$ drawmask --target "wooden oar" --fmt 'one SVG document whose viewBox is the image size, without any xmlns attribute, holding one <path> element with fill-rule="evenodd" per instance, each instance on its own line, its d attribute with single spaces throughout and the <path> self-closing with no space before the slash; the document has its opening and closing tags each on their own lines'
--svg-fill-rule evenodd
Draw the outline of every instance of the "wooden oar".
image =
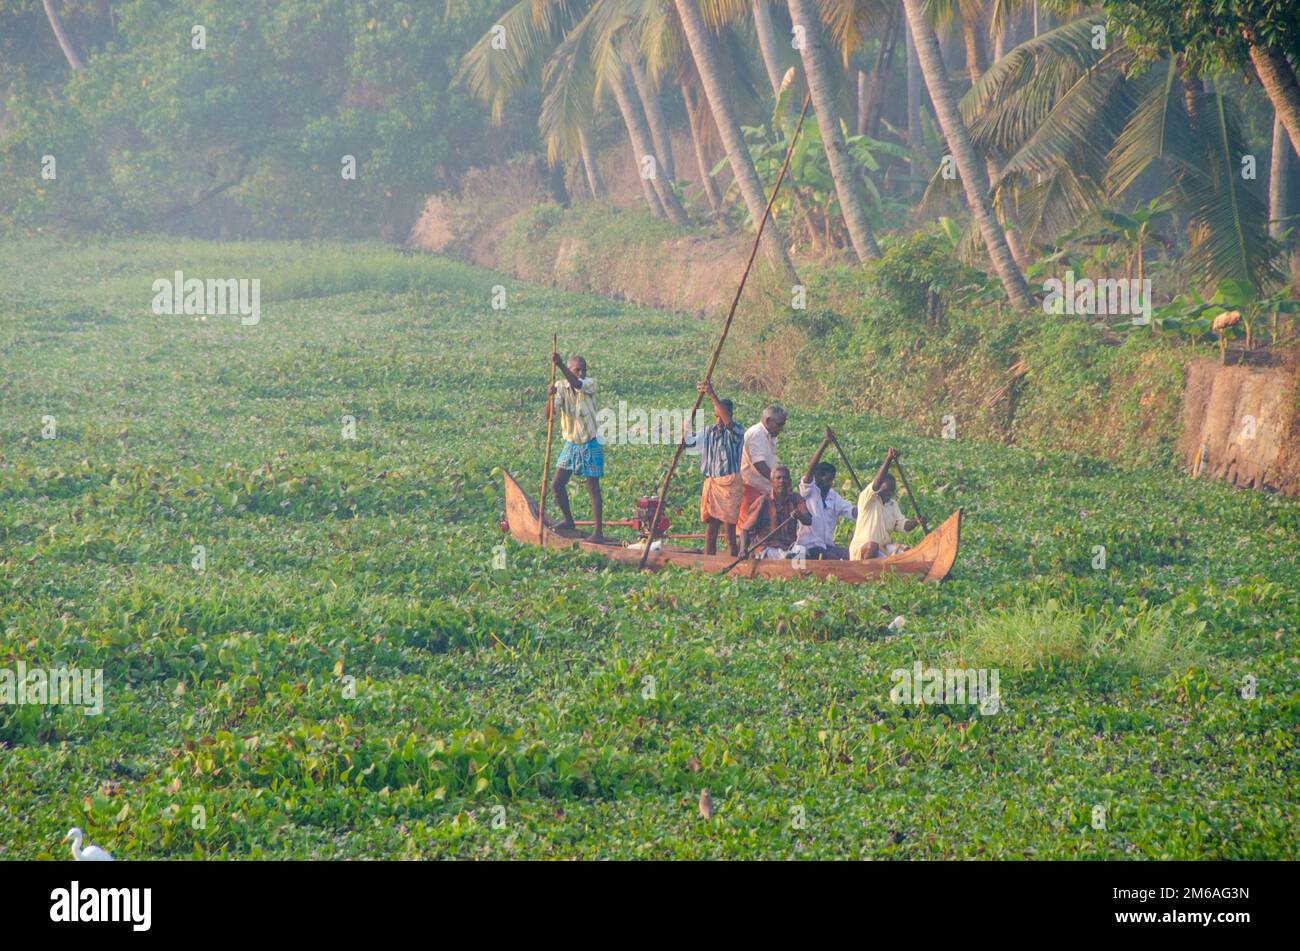
<svg viewBox="0 0 1300 951">
<path fill-rule="evenodd" d="M 544 546 L 544 535 L 545 531 L 544 512 L 549 481 L 549 461 L 552 443 L 554 420 L 554 394 L 548 388 L 548 431 L 541 485 L 539 509 L 539 545 Z M 553 333 L 553 343 L 551 365 L 551 389 L 555 387 L 556 371 L 557 335 Z"/>
<path fill-rule="evenodd" d="M 827 427 L 830 433 L 832 442 L 835 446 L 845 464 L 859 494 L 863 491 L 863 486 L 856 473 L 844 449 L 843 449 L 834 433 Z"/>
<path fill-rule="evenodd" d="M 899 461 L 896 456 L 892 462 L 896 468 L 911 501 L 918 518 L 925 533 L 929 533 L 928 525 L 920 509 L 915 495 L 912 491 Z"/>
<path fill-rule="evenodd" d="M 748 557 L 751 551 L 762 548 L 766 541 L 774 535 L 793 519 L 797 517 L 798 507 L 798 502 L 793 511 L 784 520 L 756 542 L 752 542 L 746 546 L 741 555 L 726 568 L 721 574 L 726 575 L 737 565 Z M 821 447 L 817 452 L 817 456 L 823 451 L 827 440 L 824 439 Z M 829 439 L 833 441 L 835 437 L 831 433 Z"/>
<path fill-rule="evenodd" d="M 792 154 L 811 101 L 810 94 L 805 98 L 798 122 L 792 135 L 785 159 L 757 230 L 753 245 L 733 299 L 719 339 L 713 351 L 707 367 L 704 382 L 709 383 L 730 328 L 742 293 L 758 249 L 767 222 L 771 216 L 772 209 L 791 161 Z M 686 443 L 686 437 L 684 432 L 661 485 L 653 518 L 650 522 L 653 538 L 653 526 L 657 526 L 666 501 L 668 488 Z M 705 394 L 703 387 L 697 395 L 693 409 L 687 419 L 694 420 Z M 650 545 L 647 541 L 638 564 L 638 569 L 644 569 L 650 553 Z"/>
<path fill-rule="evenodd" d="M 750 553 L 755 549 L 761 548 L 765 542 L 779 531 L 788 523 L 797 516 L 797 507 L 796 510 L 768 533 L 761 539 L 746 546 L 739 557 L 723 570 L 722 574 L 726 575 L 740 563 L 748 558 Z"/>
</svg>

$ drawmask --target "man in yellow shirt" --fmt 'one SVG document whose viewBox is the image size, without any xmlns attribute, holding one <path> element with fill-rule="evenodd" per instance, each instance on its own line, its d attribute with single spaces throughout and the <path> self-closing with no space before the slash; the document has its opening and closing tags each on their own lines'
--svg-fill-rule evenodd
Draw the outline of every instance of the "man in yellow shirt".
<svg viewBox="0 0 1300 951">
<path fill-rule="evenodd" d="M 598 436 L 596 401 L 596 382 L 588 376 L 584 357 L 574 355 L 565 363 L 557 353 L 553 357 L 556 367 L 564 376 L 564 382 L 553 385 L 550 390 L 554 410 L 560 413 L 564 441 L 553 482 L 553 491 L 564 520 L 555 527 L 557 531 L 572 531 L 575 527 L 566 486 L 572 473 L 585 478 L 592 506 L 594 529 L 589 538 L 594 542 L 603 542 L 602 499 L 599 480 L 603 475 L 603 448 Z"/>
<path fill-rule="evenodd" d="M 892 542 L 891 531 L 910 531 L 918 525 L 917 520 L 905 518 L 897 501 L 895 480 L 888 468 L 898 454 L 896 449 L 890 448 L 883 463 L 871 484 L 860 493 L 857 504 L 857 521 L 849 549 L 850 560 L 866 560 L 886 556 L 898 551 L 902 548 Z"/>
</svg>

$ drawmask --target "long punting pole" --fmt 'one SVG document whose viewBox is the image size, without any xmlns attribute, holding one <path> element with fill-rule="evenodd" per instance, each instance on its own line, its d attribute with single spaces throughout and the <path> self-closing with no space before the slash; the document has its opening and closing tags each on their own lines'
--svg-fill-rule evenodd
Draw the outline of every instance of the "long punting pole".
<svg viewBox="0 0 1300 951">
<path fill-rule="evenodd" d="M 777 533 L 797 515 L 797 506 L 796 509 L 779 524 L 757 541 L 749 543 L 742 552 L 740 556 L 724 569 L 722 574 L 726 575 L 749 556 L 750 552 L 763 547 L 768 539 Z M 818 452 L 823 451 L 828 440 L 824 437 L 822 445 Z M 830 439 L 834 439 L 833 434 Z"/>
<path fill-rule="evenodd" d="M 863 491 L 863 486 L 855 471 L 847 454 L 832 431 L 831 434 L 831 441 L 835 446 L 845 464 L 859 494 Z"/>
<path fill-rule="evenodd" d="M 554 396 L 548 388 L 548 432 L 541 483 L 538 521 L 539 525 L 539 545 L 544 545 L 545 526 L 544 521 L 544 511 L 549 480 L 549 461 L 552 443 L 554 422 Z M 551 365 L 551 388 L 555 387 L 556 373 L 557 334 L 553 334 L 553 343 Z"/>
<path fill-rule="evenodd" d="M 725 568 L 721 574 L 726 575 L 743 561 L 747 559 L 752 551 L 762 548 L 766 542 L 770 538 L 783 528 L 789 522 L 797 516 L 793 512 L 778 525 L 756 542 L 751 542 L 733 562 Z"/>
<path fill-rule="evenodd" d="M 757 230 L 753 245 L 733 299 L 719 339 L 713 351 L 707 367 L 704 382 L 710 382 L 723 345 L 726 339 L 761 240 L 762 235 L 790 163 L 795 145 L 811 101 L 810 93 L 805 98 L 799 118 L 791 138 L 785 159 Z M 666 495 L 674 472 L 685 446 L 686 436 L 683 432 L 661 485 L 654 515 L 650 523 L 652 528 L 651 537 L 666 503 Z M 639 569 L 644 569 L 651 550 L 650 540 L 647 540 L 638 565 Z M 701 405 L 705 394 L 702 390 L 697 395 L 694 406 L 688 418 L 693 420 Z"/>
<path fill-rule="evenodd" d="M 899 461 L 896 457 L 893 462 L 898 471 L 899 475 L 908 494 L 925 534 L 929 534 L 929 529 L 924 516 L 921 511 L 915 495 L 912 491 Z"/>
</svg>

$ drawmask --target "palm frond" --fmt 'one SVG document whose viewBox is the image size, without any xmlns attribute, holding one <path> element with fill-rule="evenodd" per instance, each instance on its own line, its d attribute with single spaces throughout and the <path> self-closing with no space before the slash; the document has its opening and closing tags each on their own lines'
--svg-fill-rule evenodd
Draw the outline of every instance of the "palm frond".
<svg viewBox="0 0 1300 951">
<path fill-rule="evenodd" d="M 563 38 L 565 28 L 571 20 L 573 11 L 582 5 L 572 0 L 521 0 L 515 6 L 506 11 L 493 27 L 462 58 L 458 78 L 475 98 L 489 107 L 494 125 L 501 122 L 505 105 L 511 97 L 537 79 L 543 63 Z M 499 34 L 497 26 L 502 28 L 504 39 L 503 48 L 495 48 L 493 44 Z"/>
<path fill-rule="evenodd" d="M 1267 233 L 1268 212 L 1259 190 L 1239 174 L 1234 158 L 1247 150 L 1241 131 L 1217 84 L 1213 93 L 1200 95 L 1204 101 L 1201 113 L 1209 120 L 1200 140 L 1205 161 L 1196 172 L 1189 170 L 1183 177 L 1182 184 L 1194 225 L 1200 225 L 1198 238 L 1189 251 L 1193 265 L 1207 283 L 1217 283 L 1230 279 L 1245 281 L 1257 288 L 1277 275 L 1274 260 L 1276 248 Z"/>
<path fill-rule="evenodd" d="M 1097 68 L 1080 72 L 1074 82 L 1057 97 L 1028 138 L 1018 143 L 1011 137 L 998 134 L 998 129 L 983 122 L 977 123 L 978 131 L 972 130 L 972 139 L 978 149 L 1014 149 L 1002 167 L 1001 178 L 1023 175 L 1047 178 L 1068 165 L 1100 182 L 1105 174 L 1107 156 L 1125 117 L 1131 113 L 1135 100 L 1131 87 L 1119 68 Z"/>
<path fill-rule="evenodd" d="M 1001 127 L 1015 118 L 1014 128 L 1007 128 L 1004 134 L 1023 141 L 1046 113 L 1062 91 L 1076 82 L 1079 75 L 1097 67 L 1111 51 L 1095 50 L 1092 45 L 1092 26 L 1106 23 L 1103 15 L 1083 17 L 1057 27 L 1019 45 L 990 67 L 963 97 L 960 107 L 963 118 L 970 127 L 981 116 L 1005 116 L 994 121 Z M 1014 97 L 1014 105 L 1008 101 Z"/>
<path fill-rule="evenodd" d="M 818 9 L 828 37 L 840 54 L 840 59 L 846 64 L 853 53 L 862 50 L 871 36 L 883 36 L 892 18 L 898 15 L 899 4 L 881 0 L 817 0 Z"/>
<path fill-rule="evenodd" d="M 1176 161 L 1197 152 L 1194 134 L 1186 112 L 1178 82 L 1179 66 L 1175 58 L 1166 61 L 1165 70 L 1154 70 L 1144 79 L 1146 87 L 1134 112 L 1116 140 L 1107 161 L 1109 167 L 1105 181 L 1106 191 L 1111 198 L 1116 198 L 1126 191 L 1151 164 L 1161 158 L 1169 158 Z"/>
</svg>

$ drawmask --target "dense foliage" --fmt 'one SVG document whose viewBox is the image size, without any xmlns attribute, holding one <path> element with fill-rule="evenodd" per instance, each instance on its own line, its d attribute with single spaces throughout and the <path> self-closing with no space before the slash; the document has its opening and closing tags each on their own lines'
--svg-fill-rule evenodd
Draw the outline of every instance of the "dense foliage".
<svg viewBox="0 0 1300 951">
<path fill-rule="evenodd" d="M 1283 50 L 1293 61 L 1300 58 L 1300 12 L 1290 0 L 1210 0 L 1190 4 L 1184 0 L 1105 0 L 1103 6 L 1114 24 L 1119 27 L 1128 43 L 1148 58 L 1161 58 L 1171 50 L 1181 52 L 1197 69 L 1207 73 L 1242 69 L 1248 57 L 1248 38 Z"/>
<path fill-rule="evenodd" d="M 0 56 L 0 94 L 8 87 L 8 133 L 0 138 L 0 228 L 39 230 L 170 229 L 217 235 L 366 235 L 402 238 L 428 192 L 454 187 L 464 169 L 503 158 L 520 145 L 517 113 L 496 133 L 465 91 L 452 82 L 457 60 L 493 19 L 493 4 L 434 4 L 395 0 L 258 0 L 237 4 L 206 0 L 180 7 L 162 0 L 67 4 L 66 29 L 87 63 L 83 70 L 68 70 L 36 0 L 2 0 L 0 14 L 6 44 L 23 35 L 35 45 L 10 58 Z M 41 177 L 45 155 L 57 160 L 55 179 Z M 344 178 L 345 155 L 355 158 L 355 178 Z"/>
</svg>

